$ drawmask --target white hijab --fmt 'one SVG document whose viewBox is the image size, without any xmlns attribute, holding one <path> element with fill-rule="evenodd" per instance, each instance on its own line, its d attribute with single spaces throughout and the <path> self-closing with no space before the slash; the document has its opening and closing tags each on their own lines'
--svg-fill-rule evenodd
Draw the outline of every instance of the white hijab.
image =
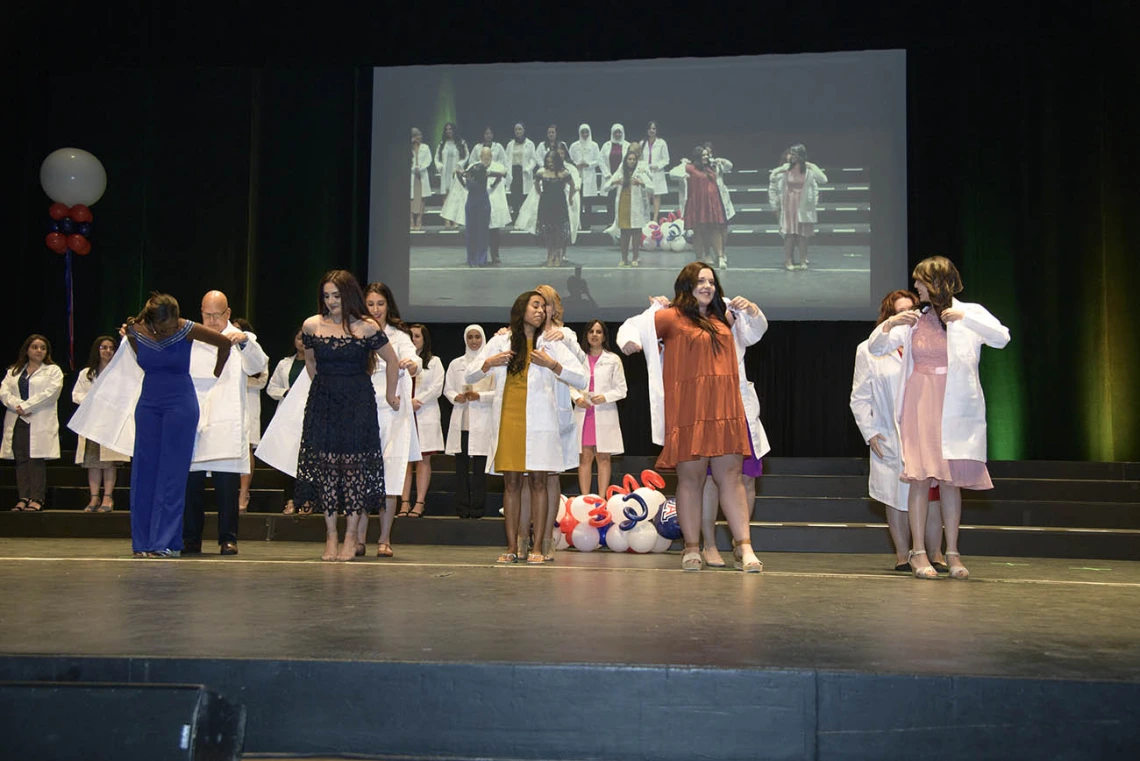
<svg viewBox="0 0 1140 761">
<path fill-rule="evenodd" d="M 616 123 L 611 126 L 610 141 L 613 142 L 626 143 L 626 133 L 623 125 L 619 123 Z M 613 134 L 619 130 L 621 131 L 623 136 L 621 140 L 616 140 Z"/>
<path fill-rule="evenodd" d="M 475 359 L 481 351 L 486 342 L 485 333 L 482 327 L 477 324 L 471 324 L 466 327 L 463 332 L 463 338 L 465 350 L 465 360 L 469 363 Z M 471 350 L 467 345 L 466 336 L 472 330 L 478 331 L 483 340 L 478 350 Z"/>
<path fill-rule="evenodd" d="M 592 132 L 590 126 L 585 123 L 579 125 L 578 131 L 579 137 L 578 142 L 584 146 L 592 141 Z M 586 138 L 581 138 L 581 133 L 584 129 L 588 133 Z"/>
</svg>

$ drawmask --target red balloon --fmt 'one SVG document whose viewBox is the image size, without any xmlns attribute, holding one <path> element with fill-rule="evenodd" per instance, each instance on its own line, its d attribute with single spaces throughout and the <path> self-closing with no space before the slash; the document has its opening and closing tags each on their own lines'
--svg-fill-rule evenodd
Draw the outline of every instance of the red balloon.
<svg viewBox="0 0 1140 761">
<path fill-rule="evenodd" d="M 93 216 L 89 208 L 85 205 L 81 204 L 76 205 L 71 207 L 68 214 L 76 223 L 93 222 Z"/>
<path fill-rule="evenodd" d="M 57 203 L 52 204 L 49 208 L 49 214 L 53 220 L 58 221 L 68 216 L 70 210 L 68 206 L 62 203 Z"/>
<path fill-rule="evenodd" d="M 67 246 L 67 242 L 66 238 L 62 233 L 56 232 L 48 233 L 45 239 L 45 243 L 49 249 L 59 254 L 65 253 Z"/>
<path fill-rule="evenodd" d="M 91 244 L 82 234 L 72 234 L 66 238 L 67 247 L 79 255 L 85 255 L 89 253 L 91 249 Z"/>
</svg>

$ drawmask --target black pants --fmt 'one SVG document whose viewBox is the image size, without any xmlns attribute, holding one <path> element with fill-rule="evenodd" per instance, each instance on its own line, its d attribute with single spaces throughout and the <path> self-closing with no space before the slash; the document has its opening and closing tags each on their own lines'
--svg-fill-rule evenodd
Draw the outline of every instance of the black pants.
<svg viewBox="0 0 1140 761">
<path fill-rule="evenodd" d="M 30 423 L 18 418 L 14 426 L 12 443 L 13 455 L 16 465 L 17 499 L 29 500 L 42 505 L 45 499 L 46 489 L 46 464 L 44 459 L 30 457 Z"/>
<path fill-rule="evenodd" d="M 234 473 L 213 472 L 212 476 L 218 515 L 218 545 L 237 541 L 238 517 L 238 498 L 240 487 L 240 474 Z M 205 518 L 205 472 L 199 471 L 189 473 L 187 484 L 183 529 L 183 542 L 186 547 L 201 546 Z"/>
<path fill-rule="evenodd" d="M 523 191 L 523 170 L 521 166 L 513 165 L 512 170 L 511 182 L 509 187 L 508 198 L 508 202 L 512 223 L 516 220 L 521 206 L 525 199 Z"/>
<path fill-rule="evenodd" d="M 461 451 L 455 454 L 456 472 L 456 512 L 460 518 L 478 518 L 483 516 L 485 508 L 486 482 L 486 456 L 469 456 L 469 432 L 464 430 L 461 434 Z"/>
</svg>

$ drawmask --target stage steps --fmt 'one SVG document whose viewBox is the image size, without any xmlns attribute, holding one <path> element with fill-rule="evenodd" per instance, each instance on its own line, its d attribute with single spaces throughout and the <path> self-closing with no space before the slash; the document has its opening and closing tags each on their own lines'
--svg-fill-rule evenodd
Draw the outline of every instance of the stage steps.
<svg viewBox="0 0 1140 761">
<path fill-rule="evenodd" d="M 1022 462 L 990 462 L 994 491 L 963 493 L 963 546 L 974 555 L 1140 559 L 1140 463 Z M 891 552 L 885 525 L 884 507 L 866 497 L 867 460 L 852 458 L 767 458 L 752 517 L 754 545 L 761 552 Z M 129 537 L 129 467 L 120 471 L 114 514 L 82 513 L 87 498 L 86 471 L 74 465 L 49 465 L 47 510 L 40 514 L 0 512 L 0 536 L 87 537 Z M 424 519 L 399 519 L 394 537 L 399 543 L 497 546 L 503 542 L 498 510 L 501 505 L 502 478 L 489 477 L 486 519 L 466 522 L 454 517 L 454 458 L 436 455 Z M 281 515 L 286 476 L 262 466 L 255 473 L 249 513 L 241 517 L 239 538 L 243 541 L 319 541 L 324 535 L 320 517 Z M 13 466 L 0 466 L 0 506 L 6 508 L 16 501 Z M 654 464 L 651 457 L 627 456 L 615 459 L 615 473 L 638 473 Z M 577 494 L 576 472 L 561 474 L 563 494 Z M 665 493 L 674 494 L 675 476 L 667 473 Z M 718 545 L 732 546 L 722 525 Z"/>
</svg>

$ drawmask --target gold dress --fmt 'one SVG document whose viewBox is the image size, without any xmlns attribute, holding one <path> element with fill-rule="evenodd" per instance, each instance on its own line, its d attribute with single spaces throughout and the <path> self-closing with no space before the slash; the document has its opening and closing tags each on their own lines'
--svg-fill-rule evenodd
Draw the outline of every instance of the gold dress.
<svg viewBox="0 0 1140 761">
<path fill-rule="evenodd" d="M 525 363 L 522 371 L 515 376 L 508 372 L 504 386 L 494 468 L 496 472 L 526 472 L 526 439 L 527 381 L 530 363 L 530 356 L 533 349 L 533 339 L 528 338 Z"/>
</svg>

